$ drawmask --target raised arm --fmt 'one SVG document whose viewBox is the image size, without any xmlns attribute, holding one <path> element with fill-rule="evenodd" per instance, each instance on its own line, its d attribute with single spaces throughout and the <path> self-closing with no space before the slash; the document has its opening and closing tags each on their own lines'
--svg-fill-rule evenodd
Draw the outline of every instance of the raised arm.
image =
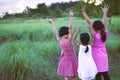
<svg viewBox="0 0 120 80">
<path fill-rule="evenodd" d="M 77 47 L 79 47 L 80 44 L 76 39 L 77 36 L 80 31 L 80 27 L 77 27 L 76 30 L 75 34 L 74 32 L 73 40 Z"/>
<path fill-rule="evenodd" d="M 52 28 L 58 42 L 60 40 L 57 30 L 52 19 L 48 19 L 48 22 L 51 24 Z"/>
<path fill-rule="evenodd" d="M 107 26 L 107 16 L 108 8 L 109 7 L 105 6 L 102 8 L 103 14 L 103 20 L 102 21 L 105 27 L 105 31 L 108 31 Z"/>
<path fill-rule="evenodd" d="M 69 14 L 70 18 L 69 27 L 69 39 L 72 40 L 72 27 L 73 21 L 72 20 L 74 13 L 70 10 Z"/>
<path fill-rule="evenodd" d="M 81 10 L 83 16 L 88 24 L 89 26 L 91 23 L 91 21 L 85 10 L 86 5 L 85 4 Z"/>
<path fill-rule="evenodd" d="M 88 27 L 90 32 L 93 38 L 94 34 L 94 31 L 92 27 L 92 23 L 85 10 L 86 5 L 85 4 L 81 10 L 83 16 L 88 24 Z"/>
</svg>

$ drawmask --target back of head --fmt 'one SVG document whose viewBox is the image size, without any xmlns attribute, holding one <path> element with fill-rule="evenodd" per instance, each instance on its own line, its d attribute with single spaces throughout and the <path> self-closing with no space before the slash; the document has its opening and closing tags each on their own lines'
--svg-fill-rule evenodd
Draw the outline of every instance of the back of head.
<svg viewBox="0 0 120 80">
<path fill-rule="evenodd" d="M 93 27 L 95 31 L 100 31 L 101 33 L 101 37 L 102 41 L 105 41 L 106 40 L 106 36 L 104 31 L 104 27 L 105 28 L 103 23 L 101 21 L 98 20 L 94 21 L 93 26 Z"/>
<path fill-rule="evenodd" d="M 86 48 L 85 53 L 88 52 L 89 49 L 87 45 L 88 45 L 90 38 L 89 34 L 87 33 L 82 33 L 80 36 L 80 40 L 82 44 L 82 45 L 86 45 Z"/>
<path fill-rule="evenodd" d="M 95 22 L 94 20 L 93 27 L 95 31 L 97 31 L 102 30 L 104 27 L 104 25 L 101 21 L 97 20 Z"/>
<path fill-rule="evenodd" d="M 64 26 L 62 26 L 59 30 L 59 36 L 61 37 L 69 33 L 68 29 L 70 29 L 68 27 Z"/>
<path fill-rule="evenodd" d="M 82 33 L 80 36 L 80 40 L 83 45 L 88 45 L 90 38 L 89 34 L 87 33 Z"/>
</svg>

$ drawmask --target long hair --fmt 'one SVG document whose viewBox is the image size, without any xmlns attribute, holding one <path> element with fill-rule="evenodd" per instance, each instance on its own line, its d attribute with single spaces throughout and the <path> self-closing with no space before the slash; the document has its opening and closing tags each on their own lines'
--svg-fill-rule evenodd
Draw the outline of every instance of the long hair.
<svg viewBox="0 0 120 80">
<path fill-rule="evenodd" d="M 89 34 L 87 33 L 82 33 L 80 36 L 80 40 L 82 44 L 82 45 L 88 45 L 90 38 Z M 87 52 L 88 52 L 89 49 L 88 46 L 86 46 L 85 54 Z"/>
<path fill-rule="evenodd" d="M 102 41 L 105 42 L 106 40 L 106 35 L 104 31 L 104 27 L 105 28 L 103 23 L 101 21 L 97 20 L 95 22 L 94 20 L 93 27 L 95 31 L 99 31 L 100 29 L 101 33 L 100 31 Z"/>
</svg>

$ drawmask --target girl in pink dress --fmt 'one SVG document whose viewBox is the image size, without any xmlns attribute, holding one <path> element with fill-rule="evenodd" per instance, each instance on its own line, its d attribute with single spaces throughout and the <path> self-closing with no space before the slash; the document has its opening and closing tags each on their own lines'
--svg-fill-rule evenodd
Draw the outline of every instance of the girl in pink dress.
<svg viewBox="0 0 120 80">
<path fill-rule="evenodd" d="M 58 37 L 58 33 L 56 29 L 52 20 L 50 19 L 48 20 L 49 22 L 52 26 L 54 32 L 56 36 L 56 38 L 60 46 L 61 50 L 61 54 L 59 60 L 58 66 L 57 73 L 59 76 L 63 76 L 65 80 L 70 80 L 68 79 L 72 78 L 72 80 L 75 80 L 77 75 L 77 59 L 76 54 L 73 47 L 72 42 L 71 44 L 72 38 L 72 19 L 73 13 L 74 12 L 70 11 L 70 26 L 68 27 L 64 26 L 60 28 L 59 32 L 59 36 Z M 61 40 L 60 38 L 61 36 Z"/>
<path fill-rule="evenodd" d="M 93 38 L 92 53 L 92 55 L 98 70 L 98 72 L 96 76 L 96 80 L 102 80 L 102 75 L 104 79 L 105 80 L 110 80 L 108 73 L 108 57 L 105 45 L 106 41 L 106 40 L 108 37 L 108 31 L 107 27 L 106 22 L 108 7 L 106 5 L 103 9 L 102 7 L 103 15 L 103 22 L 102 22 L 98 20 L 94 21 L 93 25 L 85 11 L 85 6 L 80 10 L 82 11 L 82 15 L 83 15 L 88 24 L 88 27 Z"/>
</svg>

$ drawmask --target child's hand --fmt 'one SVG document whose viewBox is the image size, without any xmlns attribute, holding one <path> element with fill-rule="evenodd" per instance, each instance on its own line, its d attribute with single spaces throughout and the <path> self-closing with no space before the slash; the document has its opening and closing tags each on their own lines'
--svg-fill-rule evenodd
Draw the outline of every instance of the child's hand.
<svg viewBox="0 0 120 80">
<path fill-rule="evenodd" d="M 80 27 L 77 27 L 76 30 L 78 32 L 80 32 Z"/>
<path fill-rule="evenodd" d="M 86 5 L 84 5 L 81 10 L 83 12 L 85 12 Z"/>
<path fill-rule="evenodd" d="M 103 12 L 107 12 L 109 8 L 109 7 L 105 5 L 106 6 L 102 7 L 101 8 Z"/>
<path fill-rule="evenodd" d="M 51 19 L 47 19 L 47 20 L 51 25 L 53 22 L 53 20 Z"/>
<path fill-rule="evenodd" d="M 70 10 L 69 13 L 69 14 L 72 18 L 74 14 L 72 10 Z"/>
</svg>

